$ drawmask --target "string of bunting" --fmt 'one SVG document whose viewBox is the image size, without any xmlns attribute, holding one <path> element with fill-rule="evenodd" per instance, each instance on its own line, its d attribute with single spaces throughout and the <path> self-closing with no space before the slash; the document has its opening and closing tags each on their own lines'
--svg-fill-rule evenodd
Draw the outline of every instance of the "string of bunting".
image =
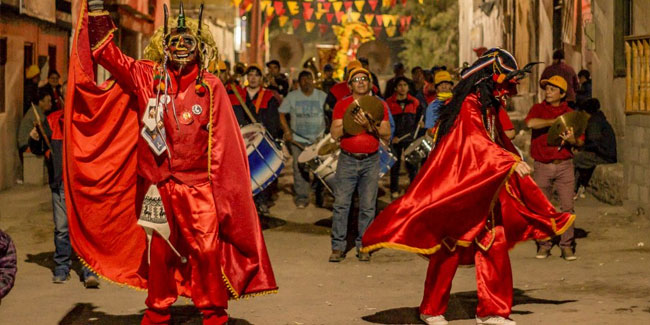
<svg viewBox="0 0 650 325">
<path fill-rule="evenodd" d="M 304 22 L 305 31 L 312 32 L 317 25 L 321 34 L 325 34 L 332 23 L 341 24 L 352 22 L 362 22 L 371 26 L 378 37 L 383 29 L 389 37 L 394 36 L 397 30 L 402 34 L 408 30 L 412 20 L 412 16 L 402 16 L 378 13 L 374 13 L 381 3 L 381 8 L 389 8 L 399 4 L 406 6 L 407 0 L 357 0 L 351 1 L 329 0 L 305 0 L 301 1 L 287 0 L 282 1 L 262 0 L 260 4 L 261 10 L 265 17 L 264 22 L 267 27 L 273 19 L 277 18 L 280 27 L 284 27 L 290 19 L 295 30 Z M 232 5 L 238 7 L 240 15 L 244 15 L 252 10 L 254 0 L 231 0 Z M 424 0 L 417 0 L 422 5 Z"/>
</svg>

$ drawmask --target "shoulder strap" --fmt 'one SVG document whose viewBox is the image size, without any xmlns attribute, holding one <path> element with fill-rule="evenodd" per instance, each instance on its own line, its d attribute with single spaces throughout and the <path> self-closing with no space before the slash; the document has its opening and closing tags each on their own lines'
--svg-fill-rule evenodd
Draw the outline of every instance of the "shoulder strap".
<svg viewBox="0 0 650 325">
<path fill-rule="evenodd" d="M 242 99 L 241 95 L 239 93 L 238 89 L 234 83 L 231 83 L 231 87 L 233 91 L 233 92 L 237 98 L 245 112 L 251 121 L 253 123 L 257 123 L 256 119 L 255 118 L 250 111 L 246 104 L 246 101 Z"/>
<path fill-rule="evenodd" d="M 259 92 L 258 95 L 257 99 L 255 103 L 255 105 L 256 113 L 259 113 L 259 111 L 263 98 L 265 94 L 265 89 L 262 87 Z"/>
</svg>

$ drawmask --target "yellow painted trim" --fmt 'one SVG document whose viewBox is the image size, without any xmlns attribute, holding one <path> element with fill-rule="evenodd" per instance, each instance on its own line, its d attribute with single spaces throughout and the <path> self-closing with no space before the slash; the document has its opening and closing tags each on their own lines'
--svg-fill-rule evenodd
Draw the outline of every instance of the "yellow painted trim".
<svg viewBox="0 0 650 325">
<path fill-rule="evenodd" d="M 555 231 L 556 235 L 559 235 L 563 233 L 574 223 L 576 216 L 575 214 L 571 214 L 571 216 L 568 222 L 560 229 Z M 555 221 L 553 218 L 553 227 L 556 228 Z"/>
<path fill-rule="evenodd" d="M 235 290 L 222 268 L 222 278 L 228 290 L 231 294 L 231 299 L 233 300 L 248 299 L 264 295 L 275 294 L 279 293 L 277 289 L 261 291 L 259 292 L 252 293 L 241 295 Z"/>
<path fill-rule="evenodd" d="M 203 82 L 208 88 L 208 93 L 210 97 L 209 120 L 208 150 L 207 155 L 208 162 L 207 167 L 208 176 L 208 180 L 211 180 L 211 159 L 212 155 L 211 153 L 213 142 L 212 144 L 213 127 L 214 129 L 213 120 L 213 110 L 214 112 L 213 104 L 214 106 L 213 99 L 213 91 L 211 86 L 207 83 Z"/>
<path fill-rule="evenodd" d="M 90 11 L 88 12 L 88 16 L 95 16 L 93 17 L 102 16 L 108 16 L 111 14 L 108 11 L 104 10 L 102 11 Z"/>
<path fill-rule="evenodd" d="M 117 29 L 118 28 L 112 28 L 105 36 L 105 37 L 92 47 L 91 46 L 91 51 L 94 51 L 105 44 L 107 41 Z"/>
<path fill-rule="evenodd" d="M 388 248 L 405 251 L 413 253 L 428 255 L 434 254 L 436 252 L 441 248 L 441 243 L 431 248 L 425 249 L 417 248 L 406 245 L 396 243 L 386 242 L 380 243 L 365 247 L 362 247 L 360 251 L 364 253 L 369 253 L 376 250 L 383 248 Z"/>
<path fill-rule="evenodd" d="M 107 282 L 117 285 L 121 287 L 125 287 L 139 291 L 147 291 L 147 289 L 135 286 L 125 283 L 118 282 L 108 278 L 102 275 L 93 268 L 80 256 L 78 256 L 80 262 L 87 268 L 95 274 L 101 279 Z"/>
</svg>

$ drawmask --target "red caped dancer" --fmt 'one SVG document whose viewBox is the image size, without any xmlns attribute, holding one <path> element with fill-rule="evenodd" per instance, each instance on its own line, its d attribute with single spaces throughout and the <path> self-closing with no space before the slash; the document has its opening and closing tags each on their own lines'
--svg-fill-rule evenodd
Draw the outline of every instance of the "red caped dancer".
<svg viewBox="0 0 650 325">
<path fill-rule="evenodd" d="M 157 30 L 144 53 L 151 61 L 137 61 L 123 54 L 112 41 L 115 27 L 101 0 L 82 1 L 70 61 L 69 84 L 65 110 L 65 182 L 70 232 L 74 249 L 92 269 L 111 281 L 149 290 L 142 324 L 166 324 L 170 322 L 170 307 L 180 295 L 190 297 L 203 315 L 203 324 L 225 324 L 228 319 L 226 308 L 229 299 L 275 292 L 277 288 L 253 201 L 245 146 L 224 86 L 215 76 L 204 71 L 204 65 L 216 56 L 215 44 L 206 26 L 202 26 L 200 12 L 198 20 L 186 18 L 182 6 L 177 20 L 169 22 L 165 6 L 165 25 Z M 113 77 L 100 87 L 95 85 L 94 64 L 101 64 Z"/>
<path fill-rule="evenodd" d="M 452 280 L 459 264 L 476 264 L 478 304 L 476 314 L 477 324 L 515 324 L 509 317 L 513 300 L 512 277 L 508 250 L 522 240 L 547 238 L 564 232 L 574 220 L 575 216 L 567 213 L 558 213 L 530 177 L 530 167 L 520 159 L 514 146 L 504 133 L 498 117 L 498 110 L 503 109 L 504 97 L 516 94 L 517 81 L 530 71 L 532 63 L 520 71 L 513 56 L 502 49 L 493 49 L 488 51 L 463 73 L 450 102 L 442 108 L 440 120 L 435 133 L 435 147 L 427 161 L 405 195 L 391 204 L 380 213 L 363 236 L 363 251 L 368 252 L 387 247 L 426 255 L 430 259 L 425 285 L 424 296 L 420 308 L 420 318 L 427 324 L 443 325 L 448 323 L 444 317 L 448 302 Z"/>
</svg>

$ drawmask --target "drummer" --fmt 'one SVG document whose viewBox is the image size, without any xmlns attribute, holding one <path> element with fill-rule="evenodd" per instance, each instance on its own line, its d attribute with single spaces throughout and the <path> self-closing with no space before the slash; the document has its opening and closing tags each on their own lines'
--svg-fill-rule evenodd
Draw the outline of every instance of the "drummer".
<svg viewBox="0 0 650 325">
<path fill-rule="evenodd" d="M 262 70 L 258 65 L 252 64 L 246 69 L 245 74 L 248 82 L 248 86 L 240 88 L 235 85 L 234 89 L 230 90 L 229 97 L 238 122 L 241 127 L 252 123 L 255 121 L 263 125 L 273 138 L 278 139 L 282 137 L 282 129 L 280 125 L 279 114 L 278 110 L 279 104 L 272 92 L 266 89 L 262 85 Z M 269 215 L 269 205 L 273 186 L 269 186 L 254 197 L 256 206 L 258 210 L 258 214 L 265 216 Z"/>
<path fill-rule="evenodd" d="M 346 111 L 354 101 L 364 96 L 370 95 L 372 85 L 370 72 L 362 67 L 357 67 L 348 71 L 348 85 L 351 90 L 351 95 L 337 102 L 334 108 L 331 135 L 335 139 L 340 141 L 341 153 L 338 161 L 335 179 L 333 214 L 331 238 L 332 251 L 329 258 L 329 262 L 341 262 L 345 257 L 348 219 L 353 193 L 358 189 L 359 199 L 358 234 L 356 241 L 357 256 L 360 261 L 366 262 L 370 261 L 370 253 L 359 253 L 363 234 L 375 216 L 375 211 L 380 171 L 379 138 L 387 142 L 391 136 L 388 106 L 383 102 L 383 117 L 375 131 L 374 126 L 361 112 L 354 116 L 354 122 L 363 127 L 365 131 L 356 135 L 344 134 L 343 118 Z"/>
<path fill-rule="evenodd" d="M 395 121 L 395 131 L 391 143 L 391 149 L 397 160 L 391 169 L 390 176 L 390 185 L 391 197 L 394 199 L 399 197 L 399 172 L 401 168 L 401 160 L 402 152 L 407 148 L 417 135 L 415 133 L 418 128 L 418 122 L 423 114 L 420 101 L 409 93 L 409 80 L 402 76 L 395 80 L 395 89 L 393 89 L 393 95 L 386 100 L 389 109 Z M 411 182 L 417 174 L 417 167 L 407 162 L 405 164 Z"/>
<path fill-rule="evenodd" d="M 574 172 L 572 147 L 580 147 L 583 143 L 583 139 L 575 137 L 571 128 L 561 135 L 564 144 L 559 147 L 548 145 L 548 133 L 550 128 L 561 115 L 573 111 L 566 102 L 567 88 L 567 82 L 563 77 L 556 75 L 539 82 L 544 90 L 545 100 L 532 106 L 525 120 L 527 126 L 532 129 L 531 146 L 531 155 L 534 160 L 534 180 L 550 201 L 554 186 L 559 195 L 561 212 L 574 213 L 574 202 L 573 197 L 575 177 Z M 574 252 L 574 228 L 573 224 L 561 235 L 559 244 L 563 258 L 568 261 L 572 261 L 576 259 Z M 549 240 L 538 242 L 537 259 L 544 259 L 549 256 L 553 243 Z"/>
<path fill-rule="evenodd" d="M 325 101 L 326 95 L 323 91 L 314 88 L 313 75 L 310 71 L 303 70 L 298 77 L 299 89 L 289 92 L 283 101 L 279 109 L 280 115 L 280 122 L 284 133 L 283 138 L 289 145 L 289 149 L 293 158 L 293 166 L 294 188 L 295 195 L 294 202 L 297 208 L 302 209 L 309 204 L 310 187 L 308 171 L 301 171 L 298 165 L 298 158 L 305 147 L 315 142 L 317 138 L 323 134 L 325 130 L 325 117 L 323 109 Z M 290 119 L 290 126 L 287 120 L 287 114 Z"/>
</svg>

